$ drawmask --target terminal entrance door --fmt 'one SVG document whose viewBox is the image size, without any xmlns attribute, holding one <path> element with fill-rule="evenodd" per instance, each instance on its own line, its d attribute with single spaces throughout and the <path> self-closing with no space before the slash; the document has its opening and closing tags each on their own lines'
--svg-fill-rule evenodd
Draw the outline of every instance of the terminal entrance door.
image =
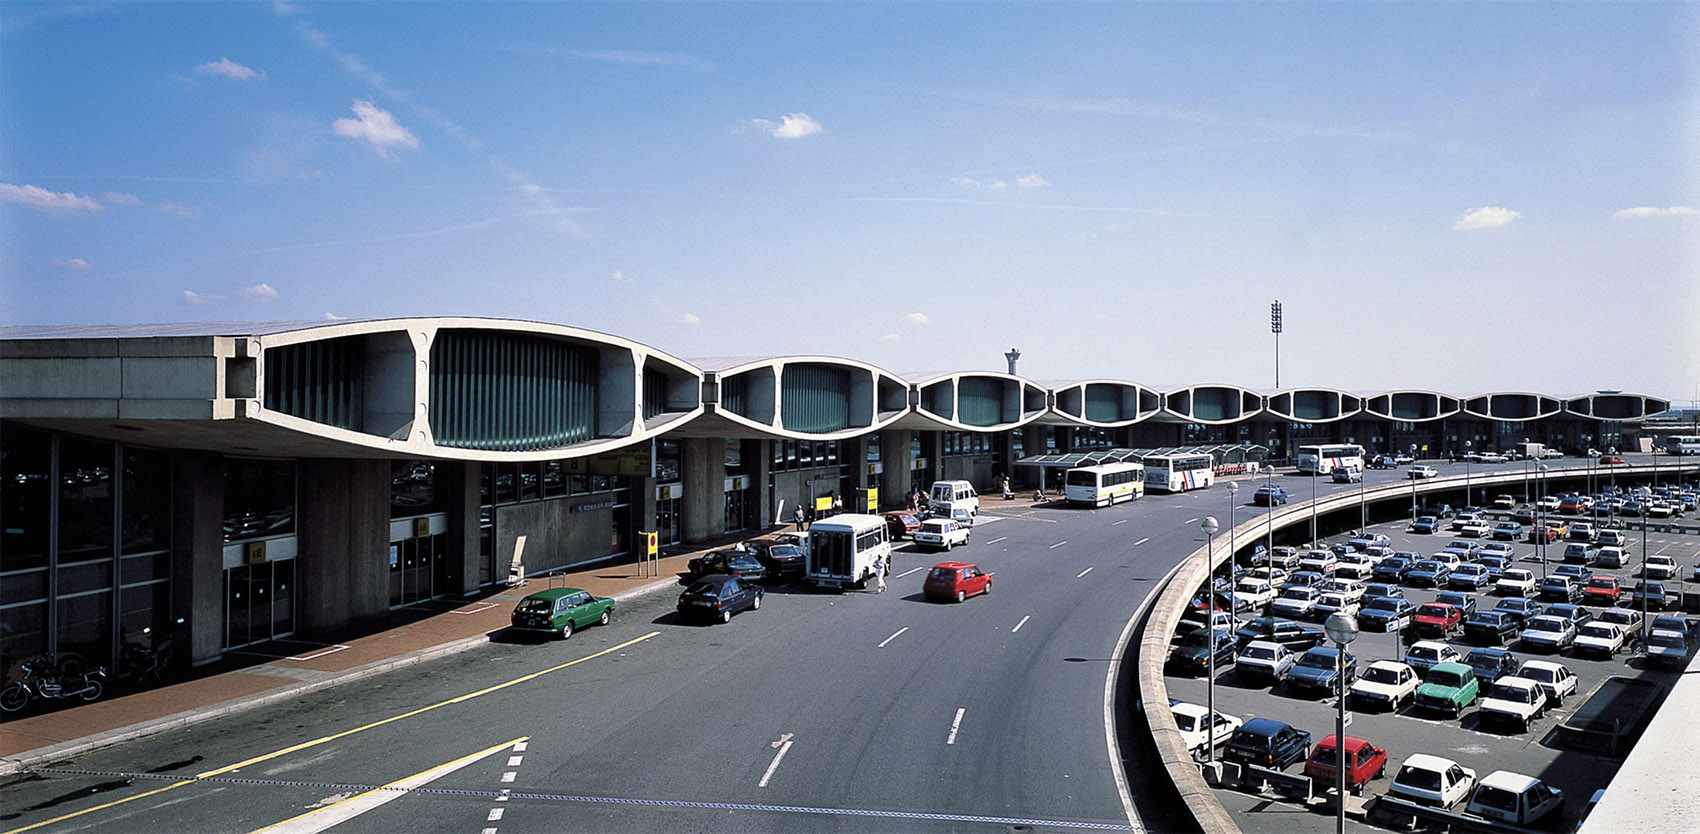
<svg viewBox="0 0 1700 834">
<path fill-rule="evenodd" d="M 659 546 L 677 545 L 681 543 L 682 529 L 681 505 L 682 501 L 682 484 L 664 484 L 657 486 L 656 519 Z"/>
<path fill-rule="evenodd" d="M 225 572 L 226 597 L 225 648 L 236 648 L 287 636 L 294 633 L 294 558 L 228 568 Z"/>
<path fill-rule="evenodd" d="M 396 608 L 408 606 L 430 599 L 440 591 L 438 585 L 444 584 L 448 555 L 444 535 L 440 534 L 406 539 L 391 543 L 389 552 L 390 568 L 390 608 Z"/>
</svg>

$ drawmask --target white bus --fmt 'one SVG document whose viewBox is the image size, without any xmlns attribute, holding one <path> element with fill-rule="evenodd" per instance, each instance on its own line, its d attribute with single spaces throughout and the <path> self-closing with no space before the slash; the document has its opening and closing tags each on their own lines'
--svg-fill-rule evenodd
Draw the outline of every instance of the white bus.
<svg viewBox="0 0 1700 834">
<path fill-rule="evenodd" d="M 1145 489 L 1149 491 L 1180 492 L 1208 487 L 1214 483 L 1213 457 L 1207 453 L 1189 453 L 1146 456 L 1143 460 Z"/>
<path fill-rule="evenodd" d="M 1665 447 L 1666 452 L 1673 455 L 1700 455 L 1700 435 L 1671 435 L 1666 438 Z"/>
<path fill-rule="evenodd" d="M 1141 463 L 1123 462 L 1069 469 L 1065 474 L 1065 498 L 1068 503 L 1095 506 L 1109 506 L 1119 502 L 1137 499 L 1144 494 L 1144 467 Z"/>
<path fill-rule="evenodd" d="M 890 566 L 891 548 L 886 520 L 882 516 L 859 514 L 841 514 L 812 523 L 807 531 L 808 545 L 806 552 L 806 577 L 820 587 L 843 588 L 849 584 L 862 589 L 873 576 L 873 562 L 882 556 Z"/>
<path fill-rule="evenodd" d="M 1330 475 L 1335 468 L 1348 467 L 1363 471 L 1365 466 L 1363 446 L 1354 444 L 1325 444 L 1299 446 L 1296 461 L 1296 468 L 1299 473 L 1319 475 Z"/>
</svg>

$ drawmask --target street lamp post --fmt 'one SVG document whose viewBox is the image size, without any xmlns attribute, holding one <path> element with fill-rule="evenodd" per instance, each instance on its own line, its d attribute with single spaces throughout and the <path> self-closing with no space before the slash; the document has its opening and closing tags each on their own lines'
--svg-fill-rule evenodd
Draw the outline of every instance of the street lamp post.
<svg viewBox="0 0 1700 834">
<path fill-rule="evenodd" d="M 1465 507 L 1473 506 L 1471 499 L 1471 459 L 1473 443 L 1467 439 L 1464 444 L 1466 451 L 1465 459 L 1466 465 L 1466 497 L 1464 503 Z"/>
<path fill-rule="evenodd" d="M 1547 560 L 1546 553 L 1549 534 L 1548 525 L 1549 521 L 1545 504 L 1541 504 L 1538 519 L 1537 553 L 1541 563 L 1543 580 L 1547 579 Z M 1549 467 L 1544 462 L 1538 466 L 1540 481 L 1540 491 L 1544 502 L 1547 493 L 1546 482 L 1546 477 Z"/>
<path fill-rule="evenodd" d="M 1347 777 L 1346 755 L 1346 711 L 1347 689 L 1345 683 L 1345 662 L 1347 647 L 1358 637 L 1359 629 L 1356 618 L 1343 612 L 1335 612 L 1328 617 L 1324 625 L 1326 635 L 1337 645 L 1337 723 L 1336 728 L 1337 776 L 1336 780 L 1337 798 L 1337 834 L 1345 834 Z"/>
<path fill-rule="evenodd" d="M 1648 556 L 1646 510 L 1644 506 L 1641 521 L 1643 544 L 1641 555 L 1642 566 L 1640 583 L 1642 602 L 1642 618 L 1641 639 L 1643 652 L 1647 651 L 1648 624 L 1649 610 L 1648 605 L 1650 596 L 1649 575 L 1647 567 Z"/>
<path fill-rule="evenodd" d="M 1610 477 L 1610 482 L 1615 494 L 1616 489 L 1615 478 L 1616 455 L 1617 453 L 1616 446 L 1608 447 L 1607 453 L 1612 457 L 1608 464 Z"/>
<path fill-rule="evenodd" d="M 1207 536 L 1206 558 L 1207 572 L 1206 593 L 1208 601 L 1208 615 L 1206 635 L 1208 665 L 1207 710 L 1205 718 L 1206 729 L 1206 761 L 1213 764 L 1216 732 L 1214 701 L 1216 670 L 1217 639 L 1213 556 L 1212 549 L 1214 535 L 1220 527 L 1215 517 L 1207 517 L 1199 524 Z"/>
<path fill-rule="evenodd" d="M 1266 524 L 1266 547 L 1273 565 L 1273 509 L 1275 501 L 1272 478 L 1273 474 L 1273 466 L 1267 466 L 1266 471 L 1266 483 L 1268 487 L 1268 506 Z"/>
<path fill-rule="evenodd" d="M 1418 509 L 1417 504 L 1417 483 L 1418 479 L 1408 469 L 1407 474 L 1411 484 L 1412 508 L 1412 523 L 1416 522 Z M 1416 444 L 1411 444 L 1410 449 L 1412 461 L 1412 466 L 1415 466 L 1415 455 L 1417 448 Z"/>
<path fill-rule="evenodd" d="M 1317 527 L 1316 504 L 1317 497 L 1316 488 L 1316 481 L 1320 468 L 1320 464 L 1311 473 L 1312 495 L 1312 499 L 1310 507 L 1311 512 L 1310 527 L 1310 541 L 1313 547 L 1317 540 Z"/>
</svg>

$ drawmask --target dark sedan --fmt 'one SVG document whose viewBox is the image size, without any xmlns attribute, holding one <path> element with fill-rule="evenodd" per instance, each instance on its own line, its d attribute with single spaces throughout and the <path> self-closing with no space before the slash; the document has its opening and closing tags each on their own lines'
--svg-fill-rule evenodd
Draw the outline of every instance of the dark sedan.
<svg viewBox="0 0 1700 834">
<path fill-rule="evenodd" d="M 1464 662 L 1473 669 L 1476 677 L 1483 685 L 1490 684 L 1499 677 L 1515 674 L 1519 666 L 1519 660 L 1509 651 L 1502 648 L 1478 648 L 1471 651 Z"/>
<path fill-rule="evenodd" d="M 1480 611 L 1464 622 L 1464 638 L 1470 642 L 1479 645 L 1499 646 L 1510 640 L 1514 640 L 1520 631 L 1521 619 L 1505 611 Z"/>
<path fill-rule="evenodd" d="M 680 614 L 686 618 L 717 620 L 722 623 L 729 622 L 733 614 L 746 610 L 759 609 L 764 592 L 762 587 L 741 577 L 722 574 L 712 574 L 698 578 L 680 597 L 677 608 Z"/>
<path fill-rule="evenodd" d="M 765 579 L 768 575 L 768 568 L 752 553 L 741 550 L 719 550 L 691 559 L 688 564 L 688 572 L 691 578 L 717 574 L 725 574 L 742 577 L 751 581 Z"/>
</svg>

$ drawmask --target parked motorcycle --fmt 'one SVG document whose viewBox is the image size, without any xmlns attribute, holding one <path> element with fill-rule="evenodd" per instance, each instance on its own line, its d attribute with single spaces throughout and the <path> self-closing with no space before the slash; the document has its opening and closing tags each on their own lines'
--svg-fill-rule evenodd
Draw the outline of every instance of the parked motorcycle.
<svg viewBox="0 0 1700 834">
<path fill-rule="evenodd" d="M 7 685 L 0 692 L 0 710 L 9 713 L 21 711 L 35 699 L 79 698 L 91 702 L 100 698 L 104 693 L 106 670 L 103 666 L 90 670 L 70 668 L 72 664 L 60 664 L 50 656 L 43 656 L 24 662 L 21 666 L 24 677 Z"/>
<path fill-rule="evenodd" d="M 132 681 L 137 684 L 147 683 L 150 679 L 156 683 L 161 683 L 174 661 L 174 639 L 170 634 L 148 645 L 126 640 L 122 651 L 120 679 Z M 152 637 L 152 628 L 144 628 L 141 633 L 146 637 Z M 181 625 L 184 620 L 178 619 L 177 624 Z"/>
</svg>

